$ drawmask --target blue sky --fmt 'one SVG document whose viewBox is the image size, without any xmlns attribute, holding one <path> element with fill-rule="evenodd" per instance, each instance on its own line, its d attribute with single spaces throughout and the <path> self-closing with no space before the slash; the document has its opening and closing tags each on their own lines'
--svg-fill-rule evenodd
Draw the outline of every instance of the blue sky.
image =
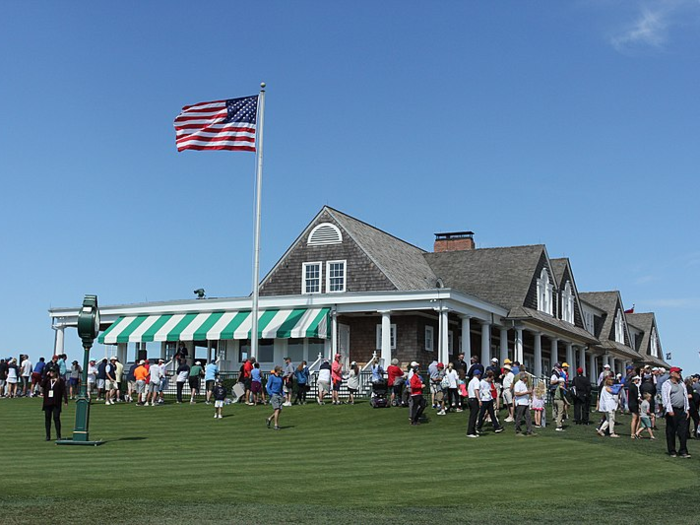
<svg viewBox="0 0 700 525">
<path fill-rule="evenodd" d="M 254 154 L 239 152 L 176 152 L 172 123 L 183 104 L 255 94 L 261 81 L 267 82 L 261 271 L 263 276 L 323 205 L 328 204 L 428 250 L 437 231 L 472 229 L 481 247 L 545 243 L 551 257 L 569 256 L 580 291 L 620 289 L 626 307 L 656 312 L 663 348 L 687 371 L 700 370 L 693 328 L 700 310 L 698 210 L 700 43 L 700 1 L 588 1 L 572 2 L 286 2 L 118 2 L 4 2 L 0 7 L 0 93 L 4 102 L 0 130 L 1 256 L 0 352 L 49 356 L 54 342 L 47 308 L 80 304 L 85 293 L 96 293 L 102 304 L 193 298 L 192 290 L 203 286 L 210 296 L 247 296 L 251 288 Z M 79 356 L 79 339 L 70 333 L 66 344 L 71 356 Z"/>
</svg>

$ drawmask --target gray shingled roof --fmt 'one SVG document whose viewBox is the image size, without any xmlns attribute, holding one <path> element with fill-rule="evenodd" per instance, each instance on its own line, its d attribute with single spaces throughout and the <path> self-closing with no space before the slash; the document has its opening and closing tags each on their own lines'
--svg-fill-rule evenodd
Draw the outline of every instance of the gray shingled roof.
<svg viewBox="0 0 700 525">
<path fill-rule="evenodd" d="M 652 329 L 655 325 L 655 313 L 633 313 L 631 314 L 626 314 L 627 321 L 634 326 L 643 331 L 642 342 L 641 340 L 640 347 L 641 353 L 645 360 L 654 362 L 663 366 L 670 366 L 662 359 L 650 355 L 650 342 Z M 663 351 L 659 342 L 659 352 L 663 357 Z"/>
<path fill-rule="evenodd" d="M 603 311 L 607 314 L 604 321 L 603 326 L 598 337 L 603 348 L 613 349 L 639 359 L 643 357 L 630 347 L 616 342 L 609 337 L 611 333 L 618 306 L 623 312 L 623 319 L 625 316 L 620 296 L 619 291 L 606 291 L 604 292 L 584 292 L 579 294 L 581 300 Z"/>
<path fill-rule="evenodd" d="M 517 307 L 510 310 L 508 315 L 508 319 L 519 320 L 527 320 L 550 327 L 555 327 L 557 331 L 565 334 L 569 334 L 589 344 L 599 344 L 599 342 L 594 336 L 584 329 L 573 325 L 562 320 L 557 319 L 549 315 L 534 309 L 523 307 Z"/>
<path fill-rule="evenodd" d="M 510 310 L 523 305 L 539 261 L 545 249 L 544 245 L 529 245 L 523 246 L 496 248 L 483 248 L 471 250 L 435 253 L 425 253 L 424 257 L 437 277 L 442 279 L 446 287 L 459 290 Z"/>
<path fill-rule="evenodd" d="M 551 268 L 555 278 L 558 286 L 561 287 L 565 283 L 562 283 L 563 276 L 569 261 L 568 258 L 555 258 L 550 260 Z"/>
<path fill-rule="evenodd" d="M 399 290 L 423 290 L 435 288 L 437 279 L 434 273 L 424 258 L 425 250 L 417 247 L 379 229 L 332 208 L 325 206 L 327 211 L 348 233 L 360 247 L 373 261 L 376 265 Z"/>
</svg>

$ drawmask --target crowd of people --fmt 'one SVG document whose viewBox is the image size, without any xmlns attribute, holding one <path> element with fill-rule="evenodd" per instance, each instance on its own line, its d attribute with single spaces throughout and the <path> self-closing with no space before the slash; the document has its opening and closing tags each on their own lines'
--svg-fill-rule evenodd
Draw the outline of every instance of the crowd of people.
<svg viewBox="0 0 700 525">
<path fill-rule="evenodd" d="M 403 370 L 395 358 L 385 371 L 376 357 L 368 365 L 372 406 L 408 407 L 410 425 L 420 425 L 429 402 L 437 417 L 469 410 L 466 433 L 468 438 L 478 438 L 488 423 L 495 434 L 503 432 L 505 423 L 513 423 L 516 435 L 530 436 L 547 424 L 546 406 L 549 401 L 555 431 L 564 432 L 567 420 L 576 425 L 591 425 L 591 408 L 601 414 L 595 430 L 602 437 L 618 438 L 616 418 L 619 413 L 629 413 L 631 417 L 629 435 L 631 439 L 656 439 L 657 421 L 665 418 L 668 455 L 688 458 L 687 439 L 699 437 L 700 374 L 682 379 L 680 367 L 627 367 L 625 375 L 614 374 L 606 364 L 598 378 L 595 400 L 593 386 L 580 367 L 571 375 L 567 363 L 555 364 L 548 378 L 536 378 L 526 370 L 523 364 L 506 359 L 502 365 L 494 358 L 486 367 L 473 355 L 468 364 L 460 353 L 455 360 L 446 364 L 433 360 L 424 373 L 419 363 L 414 361 Z M 306 404 L 315 379 L 317 404 L 354 404 L 363 387 L 361 370 L 354 360 L 346 370 L 341 355 L 322 360 L 316 373 L 312 374 L 305 360 L 295 366 L 288 356 L 267 375 L 254 358 L 247 358 L 240 368 L 235 388 L 231 391 L 222 384 L 218 359 L 205 363 L 196 359 L 192 365 L 184 348 L 175 356 L 176 403 L 195 403 L 203 395 L 205 404 L 215 404 L 214 418 L 222 420 L 224 402 L 232 400 L 250 405 L 269 404 L 274 412 L 265 420 L 268 427 L 278 429 L 282 407 Z M 53 356 L 48 362 L 42 357 L 34 364 L 27 355 L 0 359 L 0 397 L 10 398 L 42 396 L 48 437 L 53 419 L 59 437 L 61 401 L 77 398 L 81 387 L 83 371 L 77 360 L 69 364 L 65 354 Z M 172 377 L 163 359 L 152 362 L 146 359 L 133 363 L 127 371 L 117 357 L 90 361 L 86 372 L 88 397 L 109 406 L 119 402 L 134 403 L 138 406 L 164 405 L 164 394 Z M 344 384 L 347 394 L 339 395 Z"/>
</svg>

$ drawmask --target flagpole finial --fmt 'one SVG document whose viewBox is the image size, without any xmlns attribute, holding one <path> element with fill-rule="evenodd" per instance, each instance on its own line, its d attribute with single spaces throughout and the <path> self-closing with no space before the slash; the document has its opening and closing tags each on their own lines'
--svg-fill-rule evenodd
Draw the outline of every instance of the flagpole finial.
<svg viewBox="0 0 700 525">
<path fill-rule="evenodd" d="M 260 86 L 263 91 L 265 90 L 266 84 L 265 82 L 261 82 Z"/>
</svg>

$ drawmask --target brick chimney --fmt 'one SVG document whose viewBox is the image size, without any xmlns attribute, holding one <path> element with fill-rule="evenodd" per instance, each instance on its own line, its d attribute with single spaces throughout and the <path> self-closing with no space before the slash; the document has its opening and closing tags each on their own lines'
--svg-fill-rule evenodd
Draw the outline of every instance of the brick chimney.
<svg viewBox="0 0 700 525">
<path fill-rule="evenodd" d="M 473 237 L 474 233 L 470 231 L 463 231 L 463 232 L 435 233 L 434 252 L 436 253 L 454 251 L 475 250 L 475 245 Z"/>
</svg>

